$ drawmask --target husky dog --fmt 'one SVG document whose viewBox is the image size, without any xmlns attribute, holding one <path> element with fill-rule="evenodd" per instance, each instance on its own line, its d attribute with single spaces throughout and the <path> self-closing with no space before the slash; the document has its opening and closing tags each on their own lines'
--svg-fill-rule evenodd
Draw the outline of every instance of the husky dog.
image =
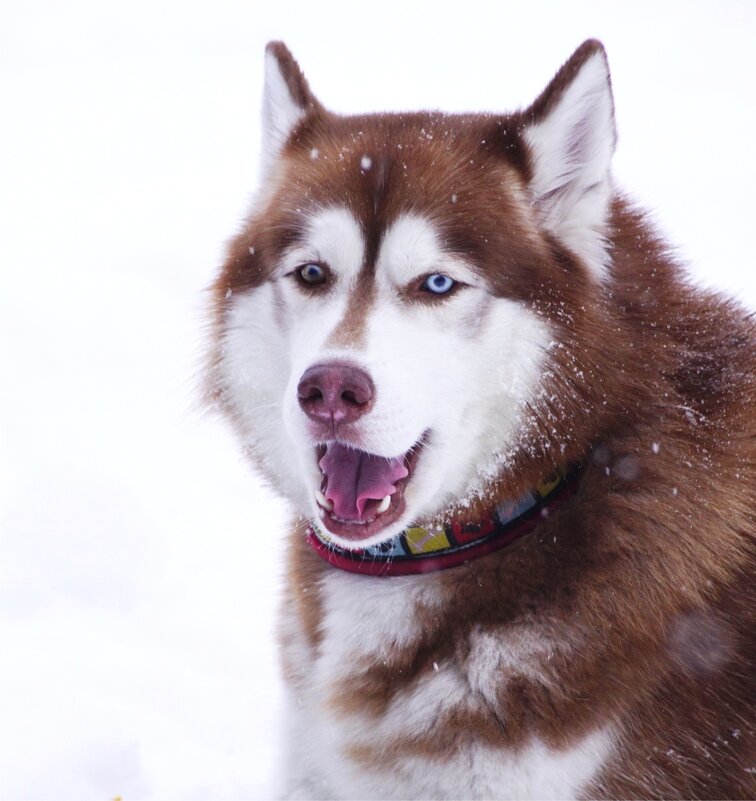
<svg viewBox="0 0 756 801">
<path fill-rule="evenodd" d="M 251 459 L 297 514 L 288 544 L 288 577 L 280 635 L 290 702 L 283 794 L 292 798 L 755 798 L 753 540 L 756 505 L 756 333 L 753 319 L 732 301 L 691 285 L 645 217 L 614 188 L 610 168 L 616 137 L 606 52 L 598 41 L 586 41 L 528 109 L 510 114 L 394 113 L 339 117 L 319 103 L 284 44 L 271 42 L 266 51 L 263 185 L 214 285 L 214 330 L 208 392 L 231 421 Z"/>
</svg>

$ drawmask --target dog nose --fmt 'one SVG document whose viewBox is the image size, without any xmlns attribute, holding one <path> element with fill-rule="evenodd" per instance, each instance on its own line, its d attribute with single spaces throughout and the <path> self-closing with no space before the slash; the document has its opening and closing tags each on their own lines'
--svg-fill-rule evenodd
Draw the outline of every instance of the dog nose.
<svg viewBox="0 0 756 801">
<path fill-rule="evenodd" d="M 372 405 L 374 394 L 374 385 L 369 375 L 364 371 L 352 365 L 325 363 L 308 368 L 302 376 L 298 385 L 298 398 L 300 406 L 307 416 L 318 422 L 353 422 L 366 413 Z"/>
</svg>

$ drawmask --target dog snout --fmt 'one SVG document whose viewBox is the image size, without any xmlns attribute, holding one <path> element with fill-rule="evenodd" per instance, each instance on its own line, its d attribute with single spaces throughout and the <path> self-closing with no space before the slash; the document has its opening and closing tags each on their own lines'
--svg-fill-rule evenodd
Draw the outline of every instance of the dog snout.
<svg viewBox="0 0 756 801">
<path fill-rule="evenodd" d="M 300 407 L 309 418 L 320 423 L 345 423 L 354 422 L 370 410 L 374 399 L 374 385 L 368 373 L 352 365 L 326 363 L 315 365 L 307 369 L 300 379 L 297 390 Z"/>
</svg>

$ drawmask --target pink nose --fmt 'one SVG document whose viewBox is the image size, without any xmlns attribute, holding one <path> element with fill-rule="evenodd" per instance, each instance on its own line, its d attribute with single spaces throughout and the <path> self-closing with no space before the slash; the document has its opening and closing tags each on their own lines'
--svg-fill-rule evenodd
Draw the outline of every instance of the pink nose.
<svg viewBox="0 0 756 801">
<path fill-rule="evenodd" d="M 364 371 L 354 366 L 334 363 L 324 363 L 308 368 L 303 375 L 298 385 L 298 397 L 300 406 L 308 417 L 318 422 L 353 422 L 366 413 L 372 405 L 374 394 L 374 385 L 369 375 Z"/>
</svg>

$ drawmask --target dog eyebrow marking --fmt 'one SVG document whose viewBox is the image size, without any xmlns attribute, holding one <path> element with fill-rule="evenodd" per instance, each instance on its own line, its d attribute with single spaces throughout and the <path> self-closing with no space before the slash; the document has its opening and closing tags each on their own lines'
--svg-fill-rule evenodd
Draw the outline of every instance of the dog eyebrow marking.
<svg viewBox="0 0 756 801">
<path fill-rule="evenodd" d="M 412 214 L 406 214 L 399 217 L 386 232 L 380 247 L 377 260 L 377 265 L 381 272 L 386 274 L 391 282 L 397 286 L 404 286 L 425 273 L 436 272 L 443 272 L 443 263 L 447 257 L 439 243 L 435 226 L 423 217 Z"/>
<path fill-rule="evenodd" d="M 350 282 L 361 270 L 365 257 L 365 240 L 359 223 L 347 208 L 338 206 L 331 206 L 315 212 L 307 224 L 306 231 L 301 243 L 302 249 L 328 264 L 338 279 Z"/>
</svg>

